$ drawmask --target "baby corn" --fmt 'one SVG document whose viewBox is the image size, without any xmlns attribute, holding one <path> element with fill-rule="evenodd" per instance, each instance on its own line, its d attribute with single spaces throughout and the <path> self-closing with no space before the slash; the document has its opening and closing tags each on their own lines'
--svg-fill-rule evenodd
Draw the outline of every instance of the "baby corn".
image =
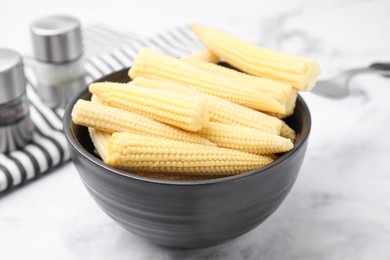
<svg viewBox="0 0 390 260">
<path fill-rule="evenodd" d="M 104 161 L 106 161 L 108 157 L 109 152 L 108 147 L 109 149 L 109 143 L 111 139 L 111 134 L 96 130 L 96 129 L 89 127 L 88 129 L 90 137 L 98 154 L 102 159 Z"/>
<path fill-rule="evenodd" d="M 91 127 L 107 133 L 122 132 L 128 132 L 165 138 L 175 140 L 214 146 L 215 144 L 193 133 L 184 131 L 167 125 L 134 113 L 97 103 L 83 100 L 78 100 L 74 106 L 72 112 L 72 119 L 75 124 Z"/>
<path fill-rule="evenodd" d="M 251 75 L 273 79 L 284 82 L 291 85 L 299 90 L 309 90 L 313 87 L 320 72 L 319 66 L 313 59 L 285 54 L 260 47 L 227 34 L 207 27 L 194 24 L 192 29 L 199 39 L 212 53 L 221 58 L 233 66 Z"/>
<path fill-rule="evenodd" d="M 229 68 L 215 64 L 202 61 L 189 59 L 191 60 L 184 60 L 197 67 L 206 71 L 212 72 L 229 78 L 229 79 L 237 81 L 244 84 L 249 87 L 252 87 L 257 90 L 265 93 L 269 95 L 284 105 L 287 101 L 292 88 L 290 85 L 277 81 L 269 79 L 252 76 Z"/>
<path fill-rule="evenodd" d="M 295 90 L 292 90 L 288 98 L 286 105 L 286 113 L 282 116 L 285 117 L 292 115 L 294 113 L 295 105 L 296 107 L 296 102 L 298 94 L 299 93 Z"/>
<path fill-rule="evenodd" d="M 207 105 L 202 98 L 185 95 L 173 92 L 155 89 L 137 87 L 137 88 L 132 87 L 128 84 L 105 82 L 94 83 L 89 86 L 90 92 L 96 95 L 105 103 L 111 106 L 115 107 L 139 114 L 189 131 L 198 131 L 208 123 L 209 118 Z"/>
<path fill-rule="evenodd" d="M 213 63 L 218 63 L 219 60 L 220 59 L 208 50 L 206 48 L 205 50 L 183 57 L 182 60 L 188 61 L 192 61 L 192 60 L 208 62 Z"/>
<path fill-rule="evenodd" d="M 100 104 L 104 104 L 97 96 L 93 94 L 91 97 L 91 100 L 89 100 L 93 103 Z"/>
<path fill-rule="evenodd" d="M 89 90 L 92 94 L 91 101 L 79 100 L 73 107 L 71 116 L 74 123 L 87 127 L 96 152 L 107 165 L 128 171 L 133 177 L 180 181 L 198 181 L 237 175 L 258 169 L 271 163 L 284 153 L 293 149 L 295 140 L 299 135 L 282 119 L 293 115 L 298 91 L 306 91 L 311 89 L 315 83 L 320 72 L 318 64 L 313 60 L 308 58 L 285 54 L 263 48 L 210 28 L 193 24 L 192 29 L 207 49 L 178 59 L 147 48 L 141 49 L 128 73 L 131 81 L 127 83 L 103 82 L 90 84 Z M 221 65 L 220 61 L 228 62 L 227 66 Z"/>
<path fill-rule="evenodd" d="M 92 142 L 94 144 L 95 150 L 95 151 L 103 160 L 107 158 L 108 152 L 108 146 L 111 139 L 111 133 L 107 133 L 100 131 L 97 130 L 91 127 L 88 127 L 88 131 Z M 96 95 L 92 95 L 91 100 L 91 102 L 98 104 L 103 104 L 103 103 Z"/>
<path fill-rule="evenodd" d="M 296 136 L 296 134 L 294 130 L 285 123 L 284 123 L 281 129 L 280 137 L 281 136 L 289 139 L 293 142 L 295 142 Z"/>
<path fill-rule="evenodd" d="M 231 102 L 221 98 L 200 92 L 196 90 L 174 82 L 158 80 L 148 79 L 142 77 L 138 77 L 130 83 L 130 84 L 151 88 L 173 91 L 193 96 L 201 97 L 205 99 L 209 106 L 210 121 L 230 124 L 241 125 L 268 132 L 275 134 L 280 134 L 281 128 L 284 123 L 283 121 L 274 117 L 268 115 Z"/>
<path fill-rule="evenodd" d="M 281 103 L 268 95 L 238 82 L 232 81 L 228 78 L 200 69 L 182 60 L 177 59 L 156 51 L 144 48 L 139 53 L 129 72 L 129 76 L 133 79 L 137 77 L 144 77 L 154 79 L 160 79 L 177 82 L 198 90 L 205 93 L 221 97 L 235 103 L 239 104 L 262 111 L 273 112 L 284 114 L 286 109 Z"/>
<path fill-rule="evenodd" d="M 287 99 L 286 104 L 286 112 L 285 114 L 273 113 L 266 113 L 272 116 L 274 116 L 278 118 L 285 118 L 293 114 L 295 108 L 297 96 L 297 90 L 293 89 L 290 93 Z"/>
<path fill-rule="evenodd" d="M 109 144 L 109 154 L 105 162 L 109 165 L 131 171 L 148 173 L 152 172 L 163 173 L 205 174 L 216 175 L 233 175 L 247 172 L 266 165 L 272 162 L 271 157 L 257 155 L 229 149 L 170 140 L 160 138 L 127 133 L 114 133 Z"/>
<path fill-rule="evenodd" d="M 193 174 L 188 175 L 186 174 L 162 173 L 134 173 L 134 174 L 145 177 L 157 179 L 168 180 L 186 181 L 205 180 L 220 177 L 225 177 L 224 175 L 218 176 L 207 175 L 201 174 L 197 175 Z M 111 134 L 99 131 L 92 128 L 88 128 L 91 139 L 98 153 L 103 160 L 103 161 L 107 161 L 107 157 L 109 152 L 109 145 L 111 138 Z"/>
<path fill-rule="evenodd" d="M 286 152 L 293 148 L 293 144 L 290 139 L 285 138 L 262 131 L 247 127 L 213 122 L 210 122 L 208 126 L 199 131 L 200 135 L 216 144 L 220 147 L 228 148 L 256 154 L 268 154 Z"/>
</svg>

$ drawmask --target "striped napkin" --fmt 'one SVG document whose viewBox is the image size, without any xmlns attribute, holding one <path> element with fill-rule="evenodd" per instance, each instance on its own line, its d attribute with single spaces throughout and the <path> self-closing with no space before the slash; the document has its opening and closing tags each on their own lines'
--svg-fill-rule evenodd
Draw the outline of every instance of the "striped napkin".
<svg viewBox="0 0 390 260">
<path fill-rule="evenodd" d="M 44 105 L 37 94 L 36 90 L 37 86 L 36 80 L 31 70 L 26 67 L 26 76 L 28 80 L 27 89 L 27 95 L 30 101 L 30 115 L 35 126 L 32 142 L 21 149 L 5 154 L 0 153 L 0 195 L 50 172 L 55 172 L 55 169 L 70 160 L 66 139 L 62 131 L 62 121 L 63 109 L 57 109 L 53 110 Z M 143 47 L 147 47 L 162 51 L 175 57 L 181 57 L 200 50 L 204 47 L 195 37 L 188 26 L 181 26 L 170 29 L 149 38 L 143 37 L 124 31 L 111 29 L 103 25 L 94 25 L 83 28 L 83 32 L 87 74 L 85 81 L 89 83 L 115 71 L 131 66 L 139 49 Z"/>
</svg>

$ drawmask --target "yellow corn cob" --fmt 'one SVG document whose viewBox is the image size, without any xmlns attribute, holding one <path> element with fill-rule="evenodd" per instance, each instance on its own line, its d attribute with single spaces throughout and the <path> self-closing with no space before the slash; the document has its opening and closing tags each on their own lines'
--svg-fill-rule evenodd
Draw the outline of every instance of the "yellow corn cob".
<svg viewBox="0 0 390 260">
<path fill-rule="evenodd" d="M 90 137 L 95 148 L 97 152 L 104 162 L 105 161 L 106 161 L 108 157 L 109 152 L 108 147 L 109 149 L 109 143 L 111 139 L 111 134 L 96 130 L 96 129 L 89 127 L 88 129 Z"/>
<path fill-rule="evenodd" d="M 285 113 L 285 107 L 276 100 L 268 95 L 239 83 L 232 81 L 225 77 L 216 75 L 215 73 L 205 71 L 194 66 L 184 61 L 177 59 L 156 51 L 144 48 L 139 53 L 129 72 L 129 76 L 133 79 L 139 76 L 154 79 L 162 79 L 181 83 L 205 93 L 217 96 L 242 105 L 259 110 L 270 112 Z"/>
<path fill-rule="evenodd" d="M 208 123 L 209 118 L 207 105 L 203 99 L 198 97 L 193 97 L 169 91 L 145 88 L 136 88 L 132 87 L 128 84 L 108 82 L 102 82 L 100 83 L 92 83 L 89 87 L 90 92 L 96 95 L 105 103 L 111 106 L 137 113 L 156 120 L 190 131 L 198 131 Z"/>
<path fill-rule="evenodd" d="M 182 60 L 188 61 L 192 60 L 203 61 L 213 63 L 218 63 L 219 59 L 219 58 L 210 52 L 209 50 L 205 49 L 205 50 L 183 57 Z"/>
<path fill-rule="evenodd" d="M 75 124 L 91 127 L 101 131 L 109 133 L 120 132 L 128 132 L 165 138 L 175 140 L 201 144 L 205 145 L 216 146 L 211 142 L 191 132 L 187 132 L 170 126 L 145 117 L 141 115 L 105 105 L 83 100 L 78 100 L 74 106 L 72 112 L 72 119 Z"/>
<path fill-rule="evenodd" d="M 268 154 L 286 152 L 293 148 L 293 144 L 290 139 L 285 138 L 259 130 L 247 127 L 213 122 L 210 122 L 209 125 L 198 132 L 202 136 L 208 139 L 216 144 L 220 147 L 228 148 L 256 154 Z"/>
<path fill-rule="evenodd" d="M 284 82 L 291 85 L 299 90 L 309 90 L 313 87 L 320 72 L 319 66 L 313 59 L 297 56 L 289 55 L 263 48 L 216 30 L 206 27 L 193 24 L 192 29 L 203 44 L 214 54 L 235 67 L 251 75 L 269 78 Z"/>
<path fill-rule="evenodd" d="M 209 106 L 210 121 L 230 124 L 241 125 L 268 132 L 275 134 L 280 134 L 281 128 L 284 122 L 274 117 L 228 101 L 224 99 L 211 95 L 203 93 L 174 82 L 149 79 L 138 77 L 130 83 L 139 86 L 167 90 L 204 98 Z"/>
<path fill-rule="evenodd" d="M 284 123 L 281 129 L 280 137 L 281 136 L 289 139 L 293 142 L 295 142 L 296 136 L 296 135 L 295 131 L 291 128 L 285 123 Z"/>
<path fill-rule="evenodd" d="M 269 95 L 284 105 L 286 103 L 292 88 L 291 86 L 282 82 L 264 78 L 257 77 L 247 74 L 219 65 L 198 60 L 191 60 L 184 60 L 201 69 L 221 75 L 229 78 L 229 79 L 237 81 L 244 84 L 249 87 L 252 87 L 257 90 L 265 93 Z"/>
<path fill-rule="evenodd" d="M 127 133 L 113 133 L 109 147 L 109 156 L 105 162 L 109 165 L 131 171 L 138 172 L 177 173 L 192 174 L 229 175 L 233 175 L 247 172 L 259 168 L 272 162 L 271 157 L 257 155 L 229 149 L 170 140 L 160 138 Z"/>
</svg>

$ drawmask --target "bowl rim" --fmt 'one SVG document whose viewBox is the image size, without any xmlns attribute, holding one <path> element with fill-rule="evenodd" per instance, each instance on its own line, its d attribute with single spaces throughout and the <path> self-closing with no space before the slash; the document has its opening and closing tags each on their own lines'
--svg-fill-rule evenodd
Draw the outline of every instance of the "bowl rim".
<svg viewBox="0 0 390 260">
<path fill-rule="evenodd" d="M 63 116 L 63 129 L 68 142 L 79 154 L 92 163 L 101 168 L 105 169 L 104 174 L 110 174 L 114 173 L 119 177 L 132 179 L 138 181 L 163 185 L 190 186 L 206 185 L 215 184 L 219 184 L 231 181 L 238 180 L 249 177 L 256 174 L 266 174 L 267 170 L 275 166 L 284 162 L 288 159 L 295 153 L 299 151 L 308 138 L 311 130 L 311 116 L 309 108 L 303 98 L 298 93 L 297 102 L 300 102 L 307 114 L 307 123 L 308 127 L 306 129 L 302 129 L 302 137 L 298 142 L 294 144 L 294 148 L 292 150 L 285 153 L 280 157 L 271 163 L 267 165 L 257 169 L 241 174 L 230 176 L 213 179 L 201 180 L 168 180 L 156 179 L 138 175 L 130 172 L 112 167 L 106 164 L 94 155 L 90 153 L 75 139 L 70 127 L 73 122 L 71 122 L 71 113 L 74 105 L 88 90 L 88 84 L 76 95 L 73 97 L 66 107 Z M 120 70 L 113 72 L 92 82 L 102 82 L 107 81 L 108 78 L 125 73 L 130 69 L 128 67 Z"/>
</svg>

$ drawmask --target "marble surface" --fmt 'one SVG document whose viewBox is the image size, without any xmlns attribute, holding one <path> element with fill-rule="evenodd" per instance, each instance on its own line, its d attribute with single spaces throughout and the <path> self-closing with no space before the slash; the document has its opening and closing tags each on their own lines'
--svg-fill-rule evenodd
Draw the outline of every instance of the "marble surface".
<svg viewBox="0 0 390 260">
<path fill-rule="evenodd" d="M 295 186 L 281 207 L 264 223 L 249 233 L 222 245 L 200 250 L 178 250 L 163 248 L 149 243 L 121 228 L 99 209 L 83 186 L 72 163 L 65 165 L 54 172 L 28 185 L 0 198 L 0 259 L 13 259 L 252 259 L 390 259 L 390 173 L 388 162 L 390 158 L 389 116 L 390 112 L 390 79 L 372 75 L 361 75 L 351 82 L 351 96 L 341 100 L 331 100 L 308 93 L 302 94 L 311 109 L 313 125 L 307 156 Z M 39 7 L 34 1 L 13 0 L 2 3 L 0 11 L 0 45 L 26 53 L 30 48 L 28 31 L 28 25 L 34 19 L 44 14 L 63 13 L 79 17 L 85 24 L 98 22 L 146 35 L 180 24 L 196 21 L 223 29 L 244 38 L 271 48 L 293 53 L 309 55 L 317 59 L 322 67 L 322 79 L 328 78 L 347 68 L 366 66 L 373 61 L 390 61 L 390 0 L 357 1 L 342 0 L 318 1 L 208 1 L 204 0 L 190 1 L 109 1 L 101 4 L 94 1 L 64 1 L 57 3 L 48 0 L 40 1 Z"/>
</svg>

